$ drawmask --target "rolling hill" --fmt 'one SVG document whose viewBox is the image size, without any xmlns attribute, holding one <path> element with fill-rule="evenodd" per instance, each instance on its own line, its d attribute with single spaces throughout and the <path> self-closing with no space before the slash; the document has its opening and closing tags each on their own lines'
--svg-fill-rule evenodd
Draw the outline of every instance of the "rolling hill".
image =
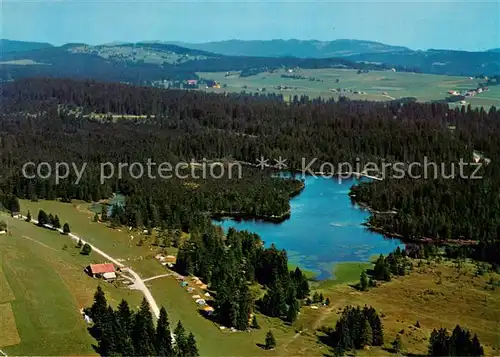
<svg viewBox="0 0 500 357">
<path fill-rule="evenodd" d="M 6 81 L 18 78 L 47 76 L 54 77 L 89 78 L 102 80 L 124 82 L 138 84 L 149 84 L 154 81 L 179 80 L 197 78 L 196 72 L 214 72 L 241 71 L 243 76 L 279 68 L 347 68 L 365 70 L 373 70 L 387 68 L 381 65 L 357 62 L 342 58 L 308 58 L 288 57 L 284 58 L 248 56 L 227 56 L 200 50 L 190 49 L 173 44 L 151 43 L 138 43 L 91 46 L 83 44 L 69 44 L 58 47 L 51 47 L 19 52 L 2 53 L 0 60 L 0 79 Z"/>
<path fill-rule="evenodd" d="M 493 75 L 500 74 L 500 48 L 482 52 L 475 52 L 431 49 L 424 51 L 415 51 L 405 47 L 388 45 L 378 42 L 342 39 L 344 40 L 324 41 L 277 40 L 261 41 L 246 41 L 234 40 L 196 44 L 190 43 L 180 43 L 183 47 L 210 51 L 227 55 L 244 56 L 261 56 L 274 57 L 291 56 L 305 58 L 316 58 L 339 57 L 355 61 L 361 61 L 390 64 L 394 66 L 414 68 L 423 73 L 472 76 L 479 75 Z"/>
<path fill-rule="evenodd" d="M 184 47 L 228 55 L 235 56 L 285 57 L 314 58 L 343 57 L 359 54 L 368 53 L 403 52 L 407 52 L 412 51 L 405 47 L 387 45 L 379 42 L 355 40 L 344 39 L 331 41 L 303 40 L 285 40 L 277 39 L 279 40 L 261 41 L 257 40 L 251 41 L 233 40 L 203 43 L 175 43 Z"/>
<path fill-rule="evenodd" d="M 90 78 L 101 80 L 141 84 L 148 84 L 198 78 L 197 72 L 220 72 L 239 71 L 242 77 L 279 69 L 296 68 L 309 69 L 338 68 L 355 69 L 360 71 L 395 69 L 401 71 L 464 76 L 495 75 L 500 74 L 500 53 L 495 51 L 473 52 L 441 50 L 413 51 L 405 47 L 391 46 L 375 42 L 351 40 L 338 40 L 329 42 L 288 40 L 258 41 L 240 41 L 236 40 L 197 45 L 198 48 L 189 48 L 190 44 L 178 44 L 155 42 L 123 43 L 113 43 L 95 46 L 79 43 L 71 43 L 58 47 L 42 43 L 3 40 L 2 44 L 5 49 L 0 56 L 0 80 L 7 81 L 18 78 L 46 76 L 53 77 Z"/>
<path fill-rule="evenodd" d="M 33 42 L 17 41 L 4 39 L 0 39 L 0 53 L 4 53 L 19 52 L 34 50 L 53 47 L 54 46 L 48 43 Z"/>
</svg>

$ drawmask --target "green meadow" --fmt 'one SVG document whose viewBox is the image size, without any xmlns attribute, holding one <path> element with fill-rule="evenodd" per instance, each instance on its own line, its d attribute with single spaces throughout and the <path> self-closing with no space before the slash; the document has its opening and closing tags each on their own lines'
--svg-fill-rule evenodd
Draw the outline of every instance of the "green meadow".
<svg viewBox="0 0 500 357">
<path fill-rule="evenodd" d="M 356 70 L 344 69 L 300 69 L 290 73 L 284 70 L 278 70 L 273 73 L 265 72 L 253 76 L 240 78 L 238 74 L 234 74 L 227 76 L 225 72 L 198 72 L 200 78 L 216 80 L 221 84 L 221 88 L 211 88 L 203 90 L 214 92 L 239 92 L 243 91 L 254 93 L 263 88 L 268 92 L 283 94 L 286 99 L 295 95 L 307 95 L 311 97 L 336 98 L 340 95 L 359 100 L 367 100 L 384 101 L 408 97 L 415 97 L 420 101 L 429 101 L 443 99 L 448 96 L 447 91 L 452 90 L 474 89 L 485 80 L 472 79 L 468 77 L 410 73 L 404 72 L 380 71 L 374 71 L 358 74 Z M 473 106 L 500 106 L 500 87 L 495 87 L 490 87 L 490 91 L 479 94 L 467 100 Z M 281 75 L 300 75 L 306 79 L 281 78 Z M 281 86 L 291 87 L 291 89 L 279 90 L 274 87 Z M 342 92 L 333 92 L 332 89 L 342 88 Z M 353 94 L 354 91 L 366 93 L 367 94 Z M 313 81 L 308 78 L 314 78 L 322 81 Z"/>
<path fill-rule="evenodd" d="M 98 255 L 83 256 L 68 237 L 56 232 L 42 229 L 30 223 L 14 219 L 7 215 L 1 213 L 0 218 L 8 223 L 9 234 L 0 236 L 0 347 L 7 355 L 91 355 L 96 353 L 92 346 L 95 342 L 86 329 L 86 325 L 79 311 L 83 307 L 90 306 L 98 281 L 88 276 L 83 270 L 88 264 L 103 262 Z M 116 287 L 111 284 L 101 284 L 111 304 L 116 305 L 123 298 L 129 301 L 133 306 L 137 306 L 142 298 L 141 293 Z"/>
</svg>

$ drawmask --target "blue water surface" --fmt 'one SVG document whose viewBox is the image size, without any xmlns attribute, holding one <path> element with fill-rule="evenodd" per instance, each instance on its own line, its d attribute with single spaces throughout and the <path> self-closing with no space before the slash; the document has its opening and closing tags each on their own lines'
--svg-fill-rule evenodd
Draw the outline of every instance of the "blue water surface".
<svg viewBox="0 0 500 357">
<path fill-rule="evenodd" d="M 369 212 L 352 203 L 348 194 L 351 186 L 361 181 L 355 178 L 339 180 L 335 178 L 329 178 L 306 176 L 305 181 L 305 188 L 300 194 L 291 200 L 291 218 L 278 224 L 255 220 L 251 221 L 236 221 L 229 219 L 214 223 L 220 224 L 225 230 L 231 227 L 241 230 L 246 230 L 257 233 L 268 247 L 272 242 L 280 249 L 286 249 L 290 262 L 299 266 L 304 269 L 318 273 L 317 279 L 324 279 L 332 277 L 335 264 L 342 262 L 367 262 L 372 255 L 387 254 L 403 243 L 399 240 L 384 238 L 381 234 L 370 232 L 363 224 L 369 216 Z"/>
</svg>

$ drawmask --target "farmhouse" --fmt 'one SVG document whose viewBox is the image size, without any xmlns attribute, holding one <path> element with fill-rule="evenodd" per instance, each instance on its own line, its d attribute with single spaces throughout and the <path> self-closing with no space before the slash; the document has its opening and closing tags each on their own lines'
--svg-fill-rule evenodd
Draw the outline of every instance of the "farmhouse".
<svg viewBox="0 0 500 357">
<path fill-rule="evenodd" d="M 89 275 L 95 278 L 103 278 L 106 280 L 112 280 L 116 278 L 116 275 L 114 265 L 111 263 L 107 263 L 105 264 L 92 264 L 87 267 L 86 270 Z"/>
</svg>

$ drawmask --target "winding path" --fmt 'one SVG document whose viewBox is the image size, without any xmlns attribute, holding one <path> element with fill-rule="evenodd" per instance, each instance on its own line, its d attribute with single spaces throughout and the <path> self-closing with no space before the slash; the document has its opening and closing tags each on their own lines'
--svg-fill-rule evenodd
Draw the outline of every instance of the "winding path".
<svg viewBox="0 0 500 357">
<path fill-rule="evenodd" d="M 116 259 L 107 254 L 95 246 L 86 241 L 79 236 L 78 236 L 70 232 L 67 236 L 76 241 L 80 241 L 84 244 L 88 244 L 93 249 L 91 250 L 95 252 L 116 265 L 133 276 L 134 280 L 134 287 L 138 290 L 142 291 L 151 308 L 154 315 L 159 319 L 160 310 L 156 302 L 149 289 L 145 284 L 141 277 L 133 270 L 129 267 L 127 267 Z M 26 220 L 27 217 L 18 214 L 18 218 Z M 31 219 L 31 222 L 36 224 L 40 223 L 37 220 Z M 56 230 L 63 234 L 63 229 L 59 228 Z"/>
</svg>

